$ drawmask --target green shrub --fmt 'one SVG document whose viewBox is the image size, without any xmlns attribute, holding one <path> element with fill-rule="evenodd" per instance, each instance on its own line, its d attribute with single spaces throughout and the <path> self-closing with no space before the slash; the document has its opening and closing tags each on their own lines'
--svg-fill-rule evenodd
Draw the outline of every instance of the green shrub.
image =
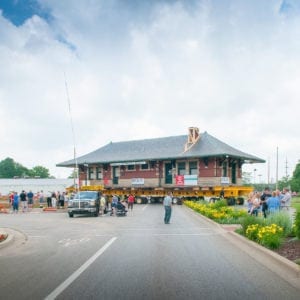
<svg viewBox="0 0 300 300">
<path fill-rule="evenodd" d="M 258 236 L 258 242 L 262 245 L 271 249 L 275 249 L 279 248 L 282 243 L 282 237 L 284 233 L 282 227 L 274 223 L 269 225 L 261 227 L 258 231 L 257 238 Z"/>
<path fill-rule="evenodd" d="M 247 215 L 241 218 L 240 217 L 240 222 L 242 229 L 242 234 L 246 236 L 246 231 L 248 227 L 248 226 L 257 224 L 261 225 L 263 224 L 263 220 L 254 216 L 250 215 Z"/>
<path fill-rule="evenodd" d="M 218 209 L 222 207 L 228 206 L 227 201 L 225 200 L 219 200 L 217 201 L 213 204 L 212 205 L 213 208 Z"/>
<path fill-rule="evenodd" d="M 251 240 L 256 241 L 258 240 L 258 234 L 260 227 L 260 225 L 258 224 L 251 224 L 246 227 L 246 234 L 245 234 L 247 238 Z"/>
<path fill-rule="evenodd" d="M 295 221 L 294 226 L 295 224 L 294 232 L 295 230 L 295 234 L 298 239 L 300 239 L 300 211 L 299 209 L 296 213 Z"/>
<path fill-rule="evenodd" d="M 283 211 L 279 211 L 279 212 L 273 214 L 269 214 L 267 218 L 265 220 L 266 225 L 276 224 L 284 229 L 283 234 L 285 236 L 289 235 L 292 231 L 292 221 L 288 213 L 287 213 Z"/>
<path fill-rule="evenodd" d="M 282 243 L 283 229 L 283 228 L 275 224 L 267 225 L 252 224 L 247 227 L 246 232 L 246 237 L 262 245 L 271 249 L 274 249 L 279 248 Z"/>
</svg>

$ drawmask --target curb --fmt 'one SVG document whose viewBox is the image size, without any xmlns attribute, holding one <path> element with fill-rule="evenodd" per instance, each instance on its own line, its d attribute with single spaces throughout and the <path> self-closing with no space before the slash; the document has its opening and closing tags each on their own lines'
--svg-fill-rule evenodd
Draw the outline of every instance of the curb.
<svg viewBox="0 0 300 300">
<path fill-rule="evenodd" d="M 228 234 L 233 236 L 235 239 L 239 239 L 241 243 L 246 243 L 257 250 L 261 251 L 264 254 L 270 256 L 271 259 L 274 260 L 282 267 L 288 268 L 296 277 L 300 278 L 300 266 L 297 264 L 278 254 L 260 245 L 253 241 L 249 240 L 235 232 L 228 232 Z"/>
<path fill-rule="evenodd" d="M 190 208 L 185 206 L 187 208 L 197 216 L 199 216 L 209 223 L 217 227 L 221 231 L 223 236 L 232 243 L 241 249 L 248 255 L 250 256 L 273 272 L 274 272 L 293 286 L 300 289 L 300 266 L 284 257 L 244 237 L 233 231 L 226 230 L 226 226 L 224 227 L 220 224 L 196 212 Z"/>
</svg>

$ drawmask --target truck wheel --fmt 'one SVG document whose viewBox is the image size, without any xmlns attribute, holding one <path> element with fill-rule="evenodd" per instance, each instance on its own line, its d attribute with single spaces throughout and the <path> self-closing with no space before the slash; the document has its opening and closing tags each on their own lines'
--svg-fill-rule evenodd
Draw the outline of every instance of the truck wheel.
<svg viewBox="0 0 300 300">
<path fill-rule="evenodd" d="M 73 213 L 68 213 L 70 218 L 73 218 L 74 214 L 73 216 Z"/>
</svg>

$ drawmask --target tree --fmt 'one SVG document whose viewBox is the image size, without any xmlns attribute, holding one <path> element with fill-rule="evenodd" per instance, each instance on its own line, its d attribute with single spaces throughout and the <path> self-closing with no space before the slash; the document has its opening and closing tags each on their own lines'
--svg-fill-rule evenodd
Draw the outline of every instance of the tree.
<svg viewBox="0 0 300 300">
<path fill-rule="evenodd" d="M 282 179 L 278 181 L 278 188 L 279 190 L 283 190 L 285 187 L 289 187 L 291 182 L 291 178 L 290 180 L 289 176 L 285 176 L 287 177 L 282 177 Z"/>
<path fill-rule="evenodd" d="M 36 166 L 30 170 L 30 176 L 33 177 L 48 178 L 50 177 L 49 170 L 46 168 L 42 166 Z"/>
<path fill-rule="evenodd" d="M 0 178 L 4 178 L 25 177 L 33 177 L 48 178 L 50 177 L 48 169 L 42 166 L 35 166 L 34 168 L 30 169 L 29 169 L 25 167 L 19 163 L 15 162 L 12 158 L 7 158 L 1 161 L 0 162 Z"/>
<path fill-rule="evenodd" d="M 72 179 L 73 178 L 77 179 L 75 178 L 78 178 L 78 169 L 74 169 L 70 175 L 67 177 Z"/>
<path fill-rule="evenodd" d="M 292 191 L 294 191 L 299 192 L 300 190 L 300 162 L 299 160 L 293 173 L 293 174 L 292 178 L 290 182 L 291 187 Z"/>
<path fill-rule="evenodd" d="M 28 175 L 28 169 L 20 164 L 16 162 L 11 158 L 8 157 L 0 162 L 0 178 L 15 178 L 13 177 L 18 176 L 20 177 Z"/>
</svg>

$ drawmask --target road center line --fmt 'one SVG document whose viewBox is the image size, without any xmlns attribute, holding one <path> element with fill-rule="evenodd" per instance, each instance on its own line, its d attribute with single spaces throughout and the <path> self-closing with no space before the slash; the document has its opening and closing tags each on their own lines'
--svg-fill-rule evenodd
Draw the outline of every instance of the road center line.
<svg viewBox="0 0 300 300">
<path fill-rule="evenodd" d="M 106 251 L 117 238 L 118 237 L 113 237 L 101 248 L 91 257 L 80 267 L 62 283 L 45 298 L 45 300 L 52 300 L 54 299 L 60 294 L 74 281 L 93 263 L 96 259 Z"/>
</svg>

